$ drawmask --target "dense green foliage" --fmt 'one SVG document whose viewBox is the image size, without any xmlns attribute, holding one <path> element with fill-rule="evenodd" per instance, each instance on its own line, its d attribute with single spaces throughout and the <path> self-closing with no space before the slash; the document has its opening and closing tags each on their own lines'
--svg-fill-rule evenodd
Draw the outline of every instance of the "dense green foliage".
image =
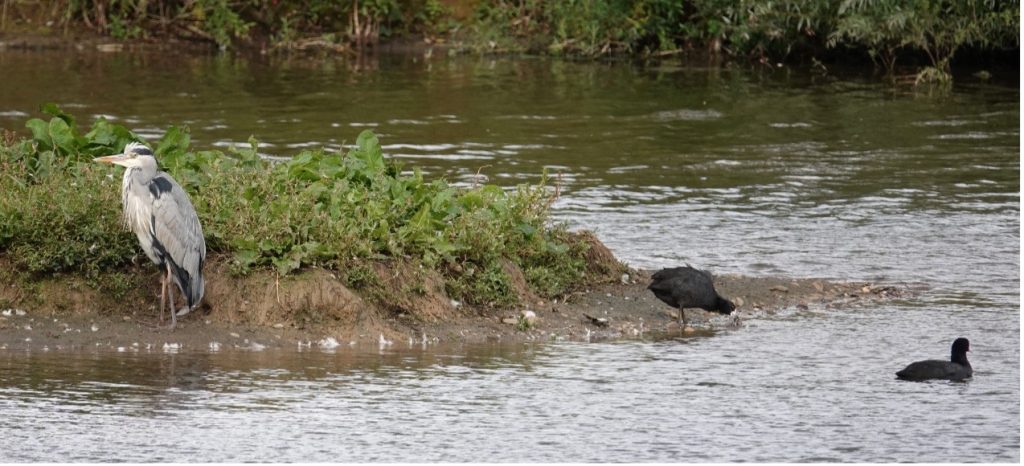
<svg viewBox="0 0 1024 466">
<path fill-rule="evenodd" d="M 558 295 L 585 280 L 587 245 L 563 228 L 547 225 L 551 196 L 544 185 L 523 185 L 510 192 L 490 184 L 471 189 L 455 188 L 443 180 L 426 181 L 417 170 L 410 175 L 383 155 L 376 135 L 363 131 L 347 154 L 305 149 L 286 162 L 271 163 L 257 155 L 257 142 L 228 153 L 191 150 L 188 131 L 173 127 L 153 146 L 159 162 L 190 194 L 199 215 L 210 252 L 228 256 L 237 274 L 259 267 L 273 267 L 282 275 L 310 265 L 337 270 L 353 285 L 372 283 L 364 261 L 400 259 L 440 271 L 451 293 L 472 303 L 512 304 L 516 298 L 503 265 L 507 260 L 523 269 L 531 285 L 542 295 Z M 139 251 L 134 236 L 120 228 L 120 190 L 122 169 L 91 163 L 92 157 L 117 152 L 136 136 L 125 128 L 100 119 L 87 134 L 79 135 L 73 118 L 51 105 L 43 109 L 53 117 L 48 121 L 33 119 L 27 123 L 33 138 L 0 144 L 0 255 L 7 256 L 18 268 L 36 273 L 72 272 L 93 275 L 122 267 Z"/>
<path fill-rule="evenodd" d="M 797 51 L 813 57 L 835 48 L 864 51 L 891 75 L 900 55 L 924 54 L 935 73 L 948 77 L 950 61 L 961 47 L 980 49 L 1019 49 L 1019 2 L 990 0 L 778 0 L 567 0 L 553 1 L 533 0 L 481 2 L 476 23 L 480 41 L 486 42 L 485 49 L 542 51 L 596 55 L 618 52 L 662 54 L 697 47 L 706 47 L 712 51 L 761 59 L 782 59 Z"/>
<path fill-rule="evenodd" d="M 839 21 L 830 33 L 829 43 L 866 48 L 872 59 L 881 64 L 890 75 L 894 71 L 899 53 L 911 50 L 921 51 L 927 56 L 931 66 L 923 71 L 919 77 L 936 76 L 940 80 L 948 80 L 951 60 L 959 48 L 966 46 L 981 48 L 1019 47 L 1019 1 L 974 0 L 950 1 L 920 0 L 886 1 L 870 0 L 843 0 L 839 5 L 838 15 Z"/>
<path fill-rule="evenodd" d="M 59 22 L 64 25 L 81 24 L 98 32 L 118 38 L 144 38 L 169 34 L 211 41 L 225 48 L 236 42 L 247 42 L 267 38 L 279 43 L 287 43 L 308 37 L 315 37 L 329 41 L 350 40 L 357 43 L 372 43 L 383 37 L 417 33 L 436 33 L 451 25 L 447 20 L 447 10 L 439 0 L 347 0 L 343 1 L 329 0 L 59 0 L 52 2 L 36 14 L 51 22 Z M 16 1 L 11 10 L 39 10 L 38 4 L 20 5 Z M 4 13 L 8 14 L 6 1 Z"/>
<path fill-rule="evenodd" d="M 201 38 L 227 47 L 233 44 L 255 44 L 286 48 L 365 46 L 384 38 L 425 36 L 433 40 L 446 40 L 481 52 L 530 52 L 594 56 L 616 53 L 665 55 L 698 49 L 768 62 L 796 55 L 818 59 L 835 52 L 868 56 L 892 75 L 899 57 L 922 58 L 928 66 L 921 75 L 949 78 L 950 63 L 958 51 L 968 47 L 974 51 L 1019 48 L 1019 0 L 975 0 L 445 0 L 61 0 L 41 15 L 65 25 L 79 23 L 117 38 L 146 37 L 171 34 Z"/>
</svg>

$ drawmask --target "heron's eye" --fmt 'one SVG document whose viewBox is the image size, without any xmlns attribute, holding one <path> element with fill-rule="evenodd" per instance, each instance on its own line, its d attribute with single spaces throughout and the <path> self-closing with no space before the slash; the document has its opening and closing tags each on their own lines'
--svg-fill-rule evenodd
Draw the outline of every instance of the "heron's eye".
<svg viewBox="0 0 1024 466">
<path fill-rule="evenodd" d="M 138 155 L 134 152 L 130 152 L 132 153 L 129 153 L 129 157 L 132 158 L 136 158 L 137 156 Z"/>
</svg>

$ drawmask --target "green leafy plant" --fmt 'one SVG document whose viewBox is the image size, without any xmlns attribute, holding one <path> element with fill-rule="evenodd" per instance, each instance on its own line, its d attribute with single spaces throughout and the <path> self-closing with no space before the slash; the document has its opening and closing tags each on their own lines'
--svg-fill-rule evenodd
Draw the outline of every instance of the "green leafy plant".
<svg viewBox="0 0 1024 466">
<path fill-rule="evenodd" d="M 242 275 L 254 269 L 269 268 L 284 276 L 313 265 L 339 271 L 351 287 L 374 289 L 378 283 L 368 261 L 412 260 L 442 272 L 452 296 L 473 303 L 501 306 L 513 304 L 518 298 L 503 265 L 507 260 L 528 271 L 528 281 L 544 295 L 560 294 L 586 280 L 584 261 L 586 246 L 559 227 L 548 225 L 549 191 L 544 184 L 519 186 L 511 192 L 489 184 L 471 189 L 454 188 L 442 179 L 427 181 L 417 169 L 405 175 L 400 165 L 385 157 L 376 134 L 364 130 L 349 151 L 304 150 L 286 162 L 272 163 L 258 156 L 258 142 L 251 138 L 249 146 L 224 152 L 191 150 L 188 128 L 171 127 L 153 146 L 160 164 L 188 191 L 202 223 L 209 252 L 230 262 L 231 271 Z M 100 119 L 83 135 L 78 133 L 74 118 L 52 105 L 43 106 L 51 120 L 31 119 L 26 125 L 32 132 L 31 139 L 0 144 L 0 254 L 32 273 L 76 272 L 91 275 L 121 270 L 139 253 L 134 235 L 121 230 L 120 169 L 91 163 L 92 157 L 119 152 L 128 141 L 140 139 L 125 128 Z"/>
<path fill-rule="evenodd" d="M 988 48 L 1010 45 L 1019 47 L 1019 1 L 998 2 L 993 0 L 906 0 L 894 2 L 875 0 L 842 0 L 838 11 L 839 22 L 829 37 L 829 46 L 840 44 L 866 47 L 871 58 L 880 62 L 888 75 L 892 74 L 900 51 L 906 49 L 919 50 L 927 56 L 930 65 L 919 72 L 916 81 L 947 84 L 951 81 L 950 62 L 958 50 L 965 46 Z"/>
</svg>

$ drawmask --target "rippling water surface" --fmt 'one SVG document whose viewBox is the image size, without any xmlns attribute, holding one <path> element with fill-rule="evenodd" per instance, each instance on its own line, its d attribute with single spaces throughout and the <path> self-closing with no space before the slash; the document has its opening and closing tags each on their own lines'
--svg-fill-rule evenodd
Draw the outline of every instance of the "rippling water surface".
<svg viewBox="0 0 1024 466">
<path fill-rule="evenodd" d="M 577 227 L 593 229 L 625 262 L 648 269 L 687 261 L 717 272 L 908 283 L 926 287 L 920 296 L 876 306 L 820 312 L 787 311 L 710 338 L 616 343 L 573 343 L 298 353 L 286 352 L 74 353 L 0 352 L 0 461 L 567 461 L 1020 461 L 1020 237 L 1019 92 L 1014 76 L 1008 86 L 962 79 L 950 96 L 928 96 L 878 85 L 874 78 L 812 76 L 785 70 L 754 73 L 716 68 L 390 56 L 356 64 L 326 60 L 250 61 L 220 56 L 0 52 L 0 127 L 20 130 L 41 102 L 56 102 L 85 121 L 101 116 L 123 123 L 152 141 L 169 125 L 189 125 L 198 148 L 226 147 L 256 135 L 267 155 L 288 156 L 306 147 L 340 147 L 368 127 L 380 134 L 387 153 L 432 175 L 470 183 L 478 172 L 503 185 L 537 180 L 545 168 L 562 184 L 555 216 Z M 946 357 L 955 336 L 971 338 L 975 378 L 967 383 L 911 383 L 894 381 L 893 372 L 912 360 Z"/>
</svg>

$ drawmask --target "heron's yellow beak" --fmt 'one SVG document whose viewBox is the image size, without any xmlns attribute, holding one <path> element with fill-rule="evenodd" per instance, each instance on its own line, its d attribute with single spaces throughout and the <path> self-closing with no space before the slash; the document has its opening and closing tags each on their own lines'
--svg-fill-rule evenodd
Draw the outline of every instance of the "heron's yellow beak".
<svg viewBox="0 0 1024 466">
<path fill-rule="evenodd" d="M 115 154 L 106 156 L 94 158 L 93 161 L 96 162 L 101 163 L 116 164 L 124 166 L 123 163 L 128 158 L 123 154 Z"/>
</svg>

